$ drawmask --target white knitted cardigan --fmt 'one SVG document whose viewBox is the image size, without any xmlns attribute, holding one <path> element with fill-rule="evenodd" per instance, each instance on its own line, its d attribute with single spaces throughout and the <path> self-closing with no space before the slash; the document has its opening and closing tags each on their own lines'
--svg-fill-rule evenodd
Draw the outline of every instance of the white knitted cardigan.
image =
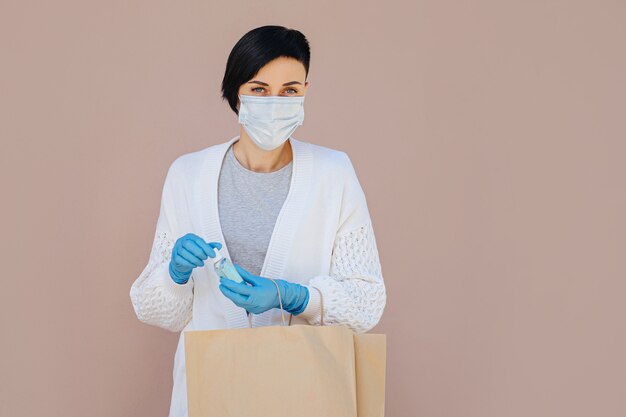
<svg viewBox="0 0 626 417">
<path fill-rule="evenodd" d="M 278 278 L 317 288 L 323 295 L 325 325 L 345 325 L 357 333 L 367 332 L 379 322 L 386 303 L 386 292 L 372 223 L 363 191 L 348 155 L 344 152 L 292 138 L 293 168 L 289 192 L 277 219 L 260 276 Z M 222 252 L 229 256 L 220 227 L 217 205 L 217 181 L 226 149 L 240 137 L 236 136 L 228 141 L 180 156 L 170 165 L 163 188 L 160 211 L 148 263 L 131 286 L 130 295 L 135 313 L 140 321 L 172 331 L 248 327 L 247 314 L 219 292 L 219 281 L 208 258 L 203 267 L 195 268 L 189 281 L 181 286 L 169 277 L 168 266 L 175 241 L 187 233 L 195 233 L 208 242 L 218 241 L 223 244 Z M 293 316 L 292 324 L 320 325 L 320 293 L 309 287 L 310 300 L 302 314 Z M 274 309 L 252 317 L 253 327 L 281 324 L 280 310 Z"/>
</svg>

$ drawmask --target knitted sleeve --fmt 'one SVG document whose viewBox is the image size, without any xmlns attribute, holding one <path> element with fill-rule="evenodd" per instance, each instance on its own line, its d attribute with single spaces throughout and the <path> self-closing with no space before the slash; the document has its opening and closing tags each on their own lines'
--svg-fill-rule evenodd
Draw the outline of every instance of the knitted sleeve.
<svg viewBox="0 0 626 417">
<path fill-rule="evenodd" d="M 176 198 L 174 194 L 173 177 L 173 163 L 169 169 L 162 192 L 160 212 L 148 262 L 131 287 L 130 296 L 134 310 L 139 320 L 147 324 L 154 325 L 173 332 L 180 332 L 192 318 L 193 292 L 193 275 L 186 284 L 177 284 L 169 274 L 169 265 L 175 240 L 177 225 L 174 210 Z"/>
<path fill-rule="evenodd" d="M 323 274 L 312 277 L 308 282 L 309 300 L 305 310 L 299 315 L 313 325 L 321 325 L 320 296 L 317 290 L 321 291 L 324 311 L 324 325 L 344 325 L 350 328 L 356 333 L 363 333 L 369 331 L 379 322 L 386 304 L 386 291 L 372 222 L 370 218 L 365 197 L 349 158 L 345 154 L 347 170 L 339 230 L 336 235 L 332 251 L 329 274 Z"/>
</svg>

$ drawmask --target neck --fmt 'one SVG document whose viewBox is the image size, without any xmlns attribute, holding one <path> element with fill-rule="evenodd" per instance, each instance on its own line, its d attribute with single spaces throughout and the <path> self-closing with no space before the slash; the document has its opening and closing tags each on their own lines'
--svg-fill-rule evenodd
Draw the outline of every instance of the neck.
<svg viewBox="0 0 626 417">
<path fill-rule="evenodd" d="M 240 133 L 240 137 L 233 145 L 233 151 L 235 156 L 240 163 L 249 170 L 262 173 L 266 173 L 276 171 L 280 169 L 292 161 L 293 155 L 290 140 L 288 139 L 281 145 L 275 149 L 268 151 L 261 149 L 252 141 L 242 126 Z"/>
</svg>

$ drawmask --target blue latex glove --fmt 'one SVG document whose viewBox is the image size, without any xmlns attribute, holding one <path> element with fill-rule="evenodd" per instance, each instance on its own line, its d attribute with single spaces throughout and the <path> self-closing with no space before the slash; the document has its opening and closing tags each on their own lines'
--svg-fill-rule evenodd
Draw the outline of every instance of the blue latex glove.
<svg viewBox="0 0 626 417">
<path fill-rule="evenodd" d="M 213 242 L 207 243 L 200 237 L 192 233 L 188 233 L 177 240 L 172 250 L 172 254 L 169 266 L 169 273 L 174 282 L 178 284 L 183 284 L 187 283 L 194 268 L 203 266 L 207 257 L 214 258 L 215 256 L 214 247 L 221 249 L 222 244 L 218 242 Z"/>
<path fill-rule="evenodd" d="M 230 299 L 238 306 L 245 309 L 251 313 L 260 314 L 273 308 L 280 308 L 279 300 L 276 285 L 270 279 L 254 275 L 236 263 L 234 265 L 237 271 L 245 282 L 238 283 L 228 279 L 220 278 L 220 289 L 223 294 Z M 307 288 L 299 284 L 280 279 L 275 280 L 280 290 L 283 310 L 294 315 L 300 314 L 305 308 L 308 303 L 309 297 L 309 293 Z"/>
</svg>

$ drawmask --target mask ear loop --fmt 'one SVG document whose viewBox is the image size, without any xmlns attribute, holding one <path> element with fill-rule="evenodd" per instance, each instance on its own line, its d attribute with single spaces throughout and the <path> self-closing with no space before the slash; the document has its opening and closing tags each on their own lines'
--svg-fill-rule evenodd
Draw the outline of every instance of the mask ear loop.
<svg viewBox="0 0 626 417">
<path fill-rule="evenodd" d="M 269 278 L 275 285 L 277 289 L 282 320 L 283 326 L 285 325 L 285 318 L 284 313 L 280 291 L 279 287 L 277 283 L 274 279 L 270 278 Z M 252 328 L 252 314 L 248 314 L 248 319 L 249 327 Z M 291 318 L 290 316 L 289 325 L 291 325 Z"/>
<path fill-rule="evenodd" d="M 324 309 L 322 292 L 316 287 L 311 287 L 316 289 L 320 296 L 320 326 L 324 326 Z"/>
<path fill-rule="evenodd" d="M 285 326 L 285 318 L 284 313 L 280 291 L 279 287 L 277 283 L 274 279 L 270 278 L 275 285 L 277 289 L 278 294 L 279 302 L 280 307 L 281 315 L 283 326 Z M 290 316 L 289 324 L 290 326 L 291 321 L 291 317 Z"/>
<path fill-rule="evenodd" d="M 271 278 L 269 278 L 275 285 L 277 289 L 282 321 L 284 327 L 285 324 L 285 318 L 279 286 L 275 280 Z M 317 287 L 312 287 L 319 293 L 320 297 L 320 326 L 324 326 L 324 314 L 323 297 L 321 292 Z M 252 314 L 248 314 L 248 319 L 249 327 L 252 328 Z M 290 314 L 288 326 L 291 326 L 293 315 L 291 312 Z"/>
</svg>

